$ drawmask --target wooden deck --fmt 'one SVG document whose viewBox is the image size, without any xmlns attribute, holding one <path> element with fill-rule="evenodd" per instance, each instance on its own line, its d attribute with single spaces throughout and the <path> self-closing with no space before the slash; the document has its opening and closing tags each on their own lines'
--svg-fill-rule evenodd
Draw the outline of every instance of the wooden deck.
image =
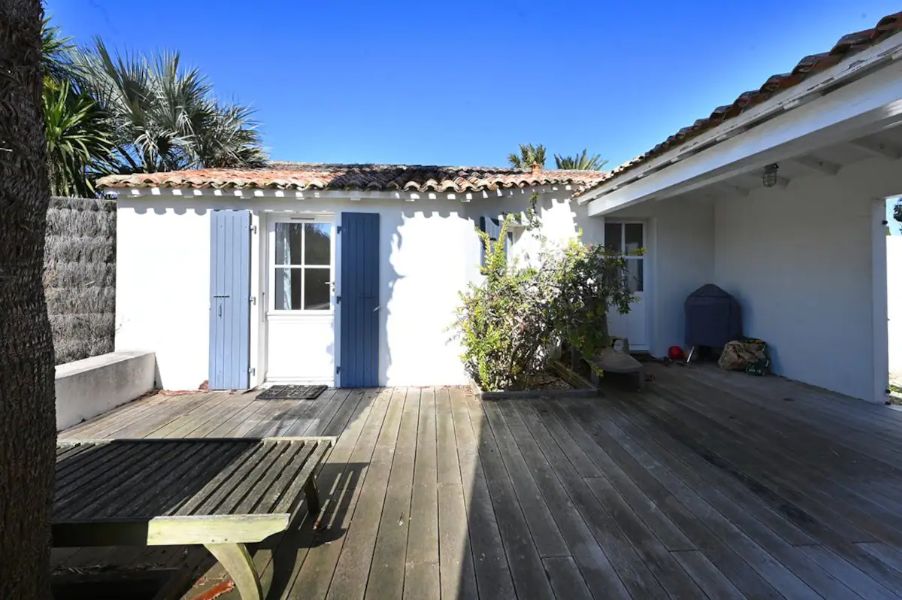
<svg viewBox="0 0 902 600">
<path fill-rule="evenodd" d="M 65 431 L 62 438 L 305 435 L 339 435 L 318 480 L 325 505 L 319 520 L 260 545 L 254 557 L 273 598 L 563 598 L 896 598 L 902 589 L 902 413 L 774 377 L 758 378 L 701 367 L 650 367 L 656 379 L 641 392 L 608 390 L 604 398 L 569 400 L 505 400 L 481 403 L 461 387 L 328 391 L 317 401 L 256 401 L 253 394 L 202 393 L 171 397 L 156 395 Z M 229 590 L 223 572 L 201 550 L 165 549 L 55 550 L 57 569 L 63 576 L 106 561 L 152 568 L 181 567 L 165 594 L 189 597 Z"/>
</svg>

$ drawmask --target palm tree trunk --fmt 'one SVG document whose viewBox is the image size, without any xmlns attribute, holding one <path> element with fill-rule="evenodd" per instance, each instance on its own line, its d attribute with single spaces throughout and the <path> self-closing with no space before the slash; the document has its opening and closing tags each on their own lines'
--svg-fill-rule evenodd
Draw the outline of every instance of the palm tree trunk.
<svg viewBox="0 0 902 600">
<path fill-rule="evenodd" d="M 0 0 L 0 598 L 49 598 L 50 511 L 54 469 L 55 425 L 53 348 L 41 279 L 43 259 L 45 223 L 49 194 L 41 104 L 40 33 L 42 10 L 39 0 Z"/>
</svg>

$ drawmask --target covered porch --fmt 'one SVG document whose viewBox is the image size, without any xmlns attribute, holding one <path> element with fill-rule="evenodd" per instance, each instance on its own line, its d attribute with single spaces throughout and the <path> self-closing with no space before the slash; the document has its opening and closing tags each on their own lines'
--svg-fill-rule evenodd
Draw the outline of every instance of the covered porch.
<svg viewBox="0 0 902 600">
<path fill-rule="evenodd" d="M 888 363 L 887 292 L 887 199 L 902 195 L 902 64 L 899 60 L 902 38 L 897 34 L 794 85 L 797 73 L 776 76 L 760 89 L 741 95 L 733 105 L 717 109 L 698 126 L 702 134 L 680 132 L 644 156 L 614 172 L 612 177 L 583 196 L 591 214 L 610 223 L 643 222 L 648 230 L 644 318 L 651 353 L 662 357 L 669 346 L 684 344 L 683 301 L 702 284 L 714 283 L 733 295 L 743 308 L 744 334 L 767 341 L 774 372 L 878 404 L 886 400 Z M 801 62 L 799 67 L 824 57 L 817 55 Z M 770 98 L 754 104 L 757 95 Z"/>
<path fill-rule="evenodd" d="M 838 597 L 891 598 L 902 588 L 902 479 L 898 458 L 902 445 L 902 413 L 785 379 L 726 373 L 709 366 L 648 365 L 653 379 L 641 393 L 608 386 L 603 397 L 577 400 L 505 400 L 482 403 L 463 388 L 437 387 L 328 391 L 315 401 L 257 401 L 256 394 L 204 393 L 144 398 L 60 433 L 63 439 L 166 437 L 244 437 L 274 435 L 338 435 L 338 439 L 318 478 L 325 505 L 319 519 L 260 544 L 253 552 L 270 598 L 461 598 Z M 158 574 L 167 586 L 158 597 L 238 597 L 220 567 L 201 549 L 166 547 L 157 549 L 70 549 L 54 551 L 57 580 L 83 580 L 122 572 L 98 566 L 117 563 L 133 571 Z"/>
</svg>

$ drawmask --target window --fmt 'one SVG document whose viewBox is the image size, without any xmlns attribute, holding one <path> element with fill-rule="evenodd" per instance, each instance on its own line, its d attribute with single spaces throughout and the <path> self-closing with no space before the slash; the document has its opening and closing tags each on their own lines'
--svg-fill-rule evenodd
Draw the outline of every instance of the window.
<svg viewBox="0 0 902 600">
<path fill-rule="evenodd" d="M 274 229 L 273 289 L 274 309 L 281 311 L 296 311 L 301 310 L 322 311 L 331 309 L 332 262 L 332 225 L 328 223 L 309 223 L 277 222 Z"/>
<path fill-rule="evenodd" d="M 499 217 L 480 217 L 479 222 L 479 227 L 480 231 L 487 233 L 492 242 L 496 242 L 501 232 L 501 226 L 506 215 L 502 215 Z M 510 257 L 510 252 L 513 242 L 513 236 L 512 232 L 508 231 L 506 236 L 505 249 L 505 253 L 508 258 Z M 485 265 L 485 249 L 484 244 L 480 238 L 480 264 Z"/>
<path fill-rule="evenodd" d="M 644 223 L 628 223 L 606 222 L 604 230 L 605 247 L 608 251 L 624 257 L 626 261 L 627 283 L 631 292 L 644 292 L 644 262 L 645 258 L 643 254 L 644 244 Z"/>
</svg>

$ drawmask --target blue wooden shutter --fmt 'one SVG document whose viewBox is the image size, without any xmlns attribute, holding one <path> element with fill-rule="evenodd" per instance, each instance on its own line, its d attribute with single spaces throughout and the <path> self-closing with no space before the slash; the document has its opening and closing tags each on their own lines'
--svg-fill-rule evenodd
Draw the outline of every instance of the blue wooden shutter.
<svg viewBox="0 0 902 600">
<path fill-rule="evenodd" d="M 479 239 L 480 259 L 480 266 L 485 266 L 485 260 L 486 250 L 484 241 L 480 235 Z M 485 234 L 486 230 L 486 217 L 482 215 L 479 219 L 478 229 Z"/>
<path fill-rule="evenodd" d="M 249 380 L 250 328 L 250 210 L 214 210 L 211 214 L 211 291 L 210 314 L 209 373 L 209 389 L 247 389 Z"/>
<path fill-rule="evenodd" d="M 479 229 L 487 234 L 493 242 L 497 241 L 501 231 L 501 226 L 505 215 L 503 214 L 499 217 L 489 217 L 481 216 L 479 220 Z M 505 253 L 509 258 L 513 240 L 513 236 L 511 232 L 506 233 L 505 247 Z M 480 264 L 485 266 L 485 246 L 481 238 L 480 241 Z"/>
<path fill-rule="evenodd" d="M 485 224 L 485 230 L 489 237 L 492 241 L 497 241 L 500 234 L 500 222 L 499 218 L 495 217 L 491 217 L 486 219 Z"/>
<path fill-rule="evenodd" d="M 342 216 L 340 239 L 341 244 L 340 357 L 340 383 L 342 387 L 376 387 L 379 383 L 378 370 L 379 338 L 379 215 L 371 213 L 356 213 L 344 212 Z"/>
</svg>

